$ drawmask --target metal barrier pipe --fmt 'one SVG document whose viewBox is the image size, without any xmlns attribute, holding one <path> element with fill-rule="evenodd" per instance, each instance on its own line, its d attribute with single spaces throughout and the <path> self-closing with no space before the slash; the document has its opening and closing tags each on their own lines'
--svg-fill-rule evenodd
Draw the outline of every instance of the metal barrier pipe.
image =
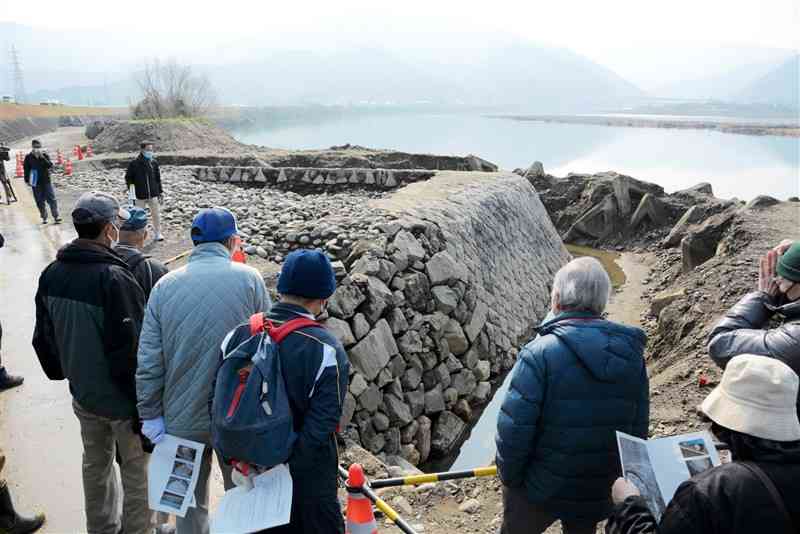
<svg viewBox="0 0 800 534">
<path fill-rule="evenodd" d="M 497 475 L 497 466 L 489 466 L 470 470 L 455 471 L 417 475 L 379 480 L 370 482 L 370 487 L 374 489 L 407 485 L 417 485 L 459 479 Z"/>
<path fill-rule="evenodd" d="M 360 488 L 351 488 L 360 491 L 388 518 L 405 534 L 417 534 L 415 530 L 387 503 L 382 499 L 376 495 L 374 491 L 369 486 L 369 482 L 367 482 Z M 339 475 L 346 481 L 348 478 L 348 472 L 340 464 L 339 469 Z"/>
</svg>

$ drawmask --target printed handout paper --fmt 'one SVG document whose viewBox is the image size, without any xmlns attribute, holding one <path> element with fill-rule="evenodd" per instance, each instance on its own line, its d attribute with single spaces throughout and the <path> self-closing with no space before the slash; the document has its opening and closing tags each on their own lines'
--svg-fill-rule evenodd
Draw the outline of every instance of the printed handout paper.
<svg viewBox="0 0 800 534">
<path fill-rule="evenodd" d="M 671 500 L 680 484 L 691 477 L 720 464 L 720 459 L 709 432 L 701 432 L 648 440 L 644 440 L 617 431 L 617 438 L 624 477 L 636 485 L 654 516 L 659 520 L 667 504 Z"/>
<path fill-rule="evenodd" d="M 245 486 L 238 486 L 226 492 L 219 504 L 211 523 L 211 534 L 248 533 L 287 524 L 290 520 L 292 501 L 292 479 L 288 466 L 281 464 L 248 480 L 252 483 Z"/>
<path fill-rule="evenodd" d="M 156 445 L 150 459 L 148 470 L 148 497 L 149 507 L 153 510 L 184 517 L 189 507 L 195 506 L 194 493 L 198 478 L 205 445 L 200 443 L 175 437 L 167 434 L 162 441 Z"/>
</svg>

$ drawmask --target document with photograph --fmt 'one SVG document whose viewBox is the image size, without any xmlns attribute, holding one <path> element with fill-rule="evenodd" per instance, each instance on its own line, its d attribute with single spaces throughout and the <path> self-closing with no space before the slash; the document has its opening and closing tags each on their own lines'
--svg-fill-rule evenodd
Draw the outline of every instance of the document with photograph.
<svg viewBox="0 0 800 534">
<path fill-rule="evenodd" d="M 189 507 L 195 506 L 194 491 L 198 480 L 201 460 L 205 445 L 203 444 L 169 435 L 165 435 L 164 439 L 156 445 L 149 462 L 148 471 L 148 497 L 149 507 L 153 510 L 184 517 Z"/>
<path fill-rule="evenodd" d="M 657 520 L 659 521 L 667 503 L 671 500 L 680 484 L 691 477 L 720 464 L 720 459 L 711 435 L 707 432 L 699 432 L 649 440 L 645 440 L 617 431 L 617 437 L 622 468 L 624 477 L 636 485 Z"/>
</svg>

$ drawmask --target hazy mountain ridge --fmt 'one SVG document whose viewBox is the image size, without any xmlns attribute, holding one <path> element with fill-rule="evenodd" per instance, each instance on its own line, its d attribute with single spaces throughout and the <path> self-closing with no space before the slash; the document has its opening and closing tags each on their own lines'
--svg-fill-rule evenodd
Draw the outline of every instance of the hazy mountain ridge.
<svg viewBox="0 0 800 534">
<path fill-rule="evenodd" d="M 795 109 L 800 109 L 800 55 L 796 55 L 782 64 L 746 86 L 736 97 L 744 101 L 766 103 L 775 103 L 789 106 Z"/>
</svg>

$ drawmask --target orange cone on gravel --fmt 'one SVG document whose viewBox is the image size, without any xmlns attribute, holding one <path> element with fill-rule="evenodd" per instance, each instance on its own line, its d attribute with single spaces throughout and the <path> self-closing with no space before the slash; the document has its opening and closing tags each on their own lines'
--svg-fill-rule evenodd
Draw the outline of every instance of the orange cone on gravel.
<svg viewBox="0 0 800 534">
<path fill-rule="evenodd" d="M 17 158 L 16 166 L 16 170 L 15 177 L 20 178 L 24 176 L 23 162 L 21 158 Z"/>
<path fill-rule="evenodd" d="M 77 158 L 79 161 L 84 159 L 84 155 L 82 150 L 80 146 L 76 146 L 77 154 Z"/>
<path fill-rule="evenodd" d="M 351 464 L 349 471 L 349 475 L 346 484 L 348 495 L 346 515 L 347 516 L 346 527 L 346 534 L 378 534 L 377 525 L 372 508 L 372 504 L 369 498 L 360 491 L 365 482 L 365 479 L 362 467 L 358 464 Z"/>
</svg>

